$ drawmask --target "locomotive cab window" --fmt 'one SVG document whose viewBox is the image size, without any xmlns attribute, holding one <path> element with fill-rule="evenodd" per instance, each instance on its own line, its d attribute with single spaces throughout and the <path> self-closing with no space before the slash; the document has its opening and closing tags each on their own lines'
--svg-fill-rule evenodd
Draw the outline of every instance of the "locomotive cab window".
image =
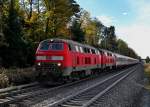
<svg viewBox="0 0 150 107">
<path fill-rule="evenodd" d="M 43 42 L 42 44 L 41 42 L 40 50 L 63 50 L 64 48 L 64 44 L 62 43 L 53 43 L 47 42 Z"/>
</svg>

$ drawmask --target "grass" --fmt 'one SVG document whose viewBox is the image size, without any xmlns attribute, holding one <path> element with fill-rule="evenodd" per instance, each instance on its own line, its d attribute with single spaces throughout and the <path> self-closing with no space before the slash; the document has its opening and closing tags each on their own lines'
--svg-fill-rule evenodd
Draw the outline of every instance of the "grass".
<svg viewBox="0 0 150 107">
<path fill-rule="evenodd" d="M 28 83 L 35 81 L 36 77 L 36 73 L 37 74 L 35 70 L 32 68 L 27 68 L 23 69 L 15 68 L 10 69 L 0 68 L 0 88 L 5 88 L 10 86 L 23 84 Z"/>
<path fill-rule="evenodd" d="M 145 64 L 144 66 L 145 74 L 149 81 L 149 84 L 145 87 L 150 90 L 150 64 Z"/>
</svg>

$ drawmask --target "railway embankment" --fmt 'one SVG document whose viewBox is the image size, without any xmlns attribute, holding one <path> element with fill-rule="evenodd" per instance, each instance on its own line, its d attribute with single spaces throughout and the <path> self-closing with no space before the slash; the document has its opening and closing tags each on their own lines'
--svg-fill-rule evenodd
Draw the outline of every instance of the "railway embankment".
<svg viewBox="0 0 150 107">
<path fill-rule="evenodd" d="M 140 99 L 136 102 L 139 102 L 137 107 L 150 107 L 150 64 L 145 64 L 144 67 L 144 87 L 140 95 L 139 96 Z"/>
<path fill-rule="evenodd" d="M 143 70 L 144 70 L 142 65 L 139 65 L 137 69 L 127 77 L 124 79 L 118 84 L 107 93 L 102 96 L 97 102 L 101 102 L 98 104 L 93 104 L 98 106 L 97 107 L 101 106 L 102 107 L 139 107 L 139 102 L 141 98 L 141 92 L 142 94 L 144 89 L 143 80 L 144 75 Z"/>
<path fill-rule="evenodd" d="M 0 68 L 0 88 L 7 88 L 7 87 L 19 85 L 29 83 L 35 81 L 36 74 L 37 74 L 35 70 L 32 68 L 26 68 L 22 69 L 16 68 L 7 69 L 3 68 Z"/>
<path fill-rule="evenodd" d="M 86 101 L 85 105 L 88 103 L 91 105 L 87 107 L 93 106 L 94 107 L 150 107 L 148 106 L 143 106 L 144 104 L 148 105 L 148 101 L 149 101 L 148 97 L 149 97 L 148 91 L 145 90 L 148 89 L 148 83 L 149 83 L 148 79 L 143 79 L 145 78 L 144 74 L 144 70 L 142 65 L 137 65 L 139 66 L 132 67 L 132 69 L 128 70 L 124 70 L 124 76 L 121 72 L 121 71 L 114 75 L 117 75 L 114 81 L 113 79 L 107 82 L 104 82 L 104 78 L 105 79 L 107 79 L 105 81 L 111 79 L 108 75 L 109 79 L 104 76 L 101 77 L 99 81 L 99 79 L 93 80 L 94 82 L 94 86 L 92 86 L 93 81 L 88 81 L 86 86 L 85 83 L 85 82 L 74 85 L 68 86 L 65 88 L 59 88 L 52 91 L 51 89 L 45 89 L 45 91 L 38 91 L 38 94 L 34 93 L 30 93 L 31 95 L 32 96 L 27 96 L 30 94 L 27 94 L 26 98 L 22 98 L 21 96 L 18 96 L 21 100 L 23 105 L 28 103 L 28 104 L 33 106 L 34 104 L 34 107 L 38 107 L 40 105 L 46 105 L 45 107 L 48 105 L 51 105 L 51 102 L 56 102 L 60 100 L 60 101 L 64 99 L 65 98 L 69 98 L 68 96 L 76 94 L 81 91 L 83 91 L 86 89 L 87 93 L 82 95 L 85 95 L 85 96 L 80 96 L 78 100 L 76 96 L 74 100 L 72 96 L 71 102 L 72 100 L 75 104 L 76 101 L 80 102 L 80 98 L 81 99 L 81 103 L 82 101 Z M 93 91 L 95 86 L 96 81 L 101 83 L 101 85 L 97 86 L 101 88 L 95 88 L 96 91 Z M 92 98 L 88 98 L 94 96 L 94 94 L 92 94 L 96 92 L 97 92 L 96 96 Z M 87 87 L 88 88 L 91 87 L 91 85 L 93 89 L 88 91 Z M 98 97 L 96 97 L 100 94 L 102 96 Z M 144 83 L 147 83 L 147 85 L 144 85 Z M 90 97 L 86 97 L 87 94 Z M 85 98 L 84 100 L 82 99 L 81 98 Z M 69 102 L 68 104 L 70 104 L 70 99 Z M 11 98 L 15 98 L 17 97 L 13 97 Z M 111 73 L 108 74 L 111 75 Z M 85 92 L 81 92 L 84 93 L 86 93 Z M 86 100 L 90 99 L 89 100 L 89 101 Z M 12 103 L 15 104 L 15 102 Z M 64 104 L 63 102 L 62 106 Z M 110 76 L 113 77 L 115 76 Z M 54 100 L 57 99 L 56 101 Z M 18 101 L 17 104 L 19 103 Z M 28 99 L 29 97 L 29 101 Z M 24 100 L 24 104 L 23 102 Z"/>
</svg>

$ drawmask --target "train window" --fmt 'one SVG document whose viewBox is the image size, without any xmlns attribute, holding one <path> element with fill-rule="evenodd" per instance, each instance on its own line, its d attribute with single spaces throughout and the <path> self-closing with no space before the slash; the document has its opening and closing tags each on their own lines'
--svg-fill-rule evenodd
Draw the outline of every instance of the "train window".
<svg viewBox="0 0 150 107">
<path fill-rule="evenodd" d="M 103 55 L 106 55 L 104 54 L 106 53 L 102 52 Z"/>
<path fill-rule="evenodd" d="M 95 50 L 93 49 L 91 49 L 93 55 L 94 53 L 95 55 Z"/>
<path fill-rule="evenodd" d="M 83 50 L 81 46 L 80 48 L 80 52 L 83 53 Z"/>
<path fill-rule="evenodd" d="M 79 52 L 78 46 L 75 46 L 76 52 Z"/>
<path fill-rule="evenodd" d="M 43 42 L 41 45 L 40 50 L 63 50 L 64 48 L 64 44 L 62 43 L 55 43 Z"/>
<path fill-rule="evenodd" d="M 99 51 L 96 51 L 96 54 L 99 55 Z"/>
<path fill-rule="evenodd" d="M 87 49 L 87 53 L 90 53 L 90 49 L 88 47 Z"/>
<path fill-rule="evenodd" d="M 101 50 L 99 50 L 99 54 L 103 54 Z"/>
<path fill-rule="evenodd" d="M 105 53 L 107 57 L 108 55 L 109 57 L 108 53 Z"/>
<path fill-rule="evenodd" d="M 49 43 L 47 42 L 43 42 L 42 44 L 41 42 L 40 49 L 41 50 L 48 50 L 49 46 Z"/>
<path fill-rule="evenodd" d="M 97 55 L 101 54 L 100 53 L 97 49 Z"/>
<path fill-rule="evenodd" d="M 90 49 L 88 48 L 87 47 L 88 53 L 90 53 Z"/>
<path fill-rule="evenodd" d="M 92 48 L 91 50 L 92 54 L 94 54 L 94 50 Z"/>
<path fill-rule="evenodd" d="M 92 49 L 89 49 L 91 54 L 92 54 Z"/>
<path fill-rule="evenodd" d="M 49 50 L 63 50 L 63 47 L 64 49 L 63 43 L 50 43 L 49 48 Z"/>
<path fill-rule="evenodd" d="M 94 48 L 94 54 L 96 54 L 96 50 Z"/>
<path fill-rule="evenodd" d="M 72 51 L 71 45 L 69 43 L 68 48 L 69 46 L 69 51 Z"/>
<path fill-rule="evenodd" d="M 83 49 L 84 53 L 86 53 L 86 48 L 84 46 Z"/>
<path fill-rule="evenodd" d="M 76 49 L 74 45 L 71 45 L 71 47 L 72 51 L 76 51 Z"/>
<path fill-rule="evenodd" d="M 88 53 L 87 48 L 84 48 L 85 53 Z"/>
</svg>

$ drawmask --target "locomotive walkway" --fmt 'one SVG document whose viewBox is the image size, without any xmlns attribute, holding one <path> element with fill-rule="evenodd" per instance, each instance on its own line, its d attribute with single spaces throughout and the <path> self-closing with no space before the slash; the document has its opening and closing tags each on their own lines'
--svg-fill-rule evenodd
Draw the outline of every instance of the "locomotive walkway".
<svg viewBox="0 0 150 107">
<path fill-rule="evenodd" d="M 71 106 L 75 107 L 79 107 L 81 106 L 83 107 L 94 106 L 92 107 L 96 106 L 97 103 L 99 103 L 98 99 L 105 94 L 110 93 L 108 92 L 123 80 L 138 69 L 139 65 L 136 65 L 127 69 L 116 72 L 110 73 L 106 75 L 102 75 L 97 78 L 93 79 L 94 78 L 86 79 L 82 80 L 71 83 L 56 87 L 52 88 L 36 88 L 36 91 L 34 87 L 33 90 L 28 92 L 26 91 L 23 93 L 12 94 L 2 99 L 1 97 L 0 102 L 0 107 L 11 107 L 11 105 L 17 107 L 31 107 L 29 106 L 38 107 L 58 107 L 56 106 L 63 107 L 71 107 Z"/>
</svg>

